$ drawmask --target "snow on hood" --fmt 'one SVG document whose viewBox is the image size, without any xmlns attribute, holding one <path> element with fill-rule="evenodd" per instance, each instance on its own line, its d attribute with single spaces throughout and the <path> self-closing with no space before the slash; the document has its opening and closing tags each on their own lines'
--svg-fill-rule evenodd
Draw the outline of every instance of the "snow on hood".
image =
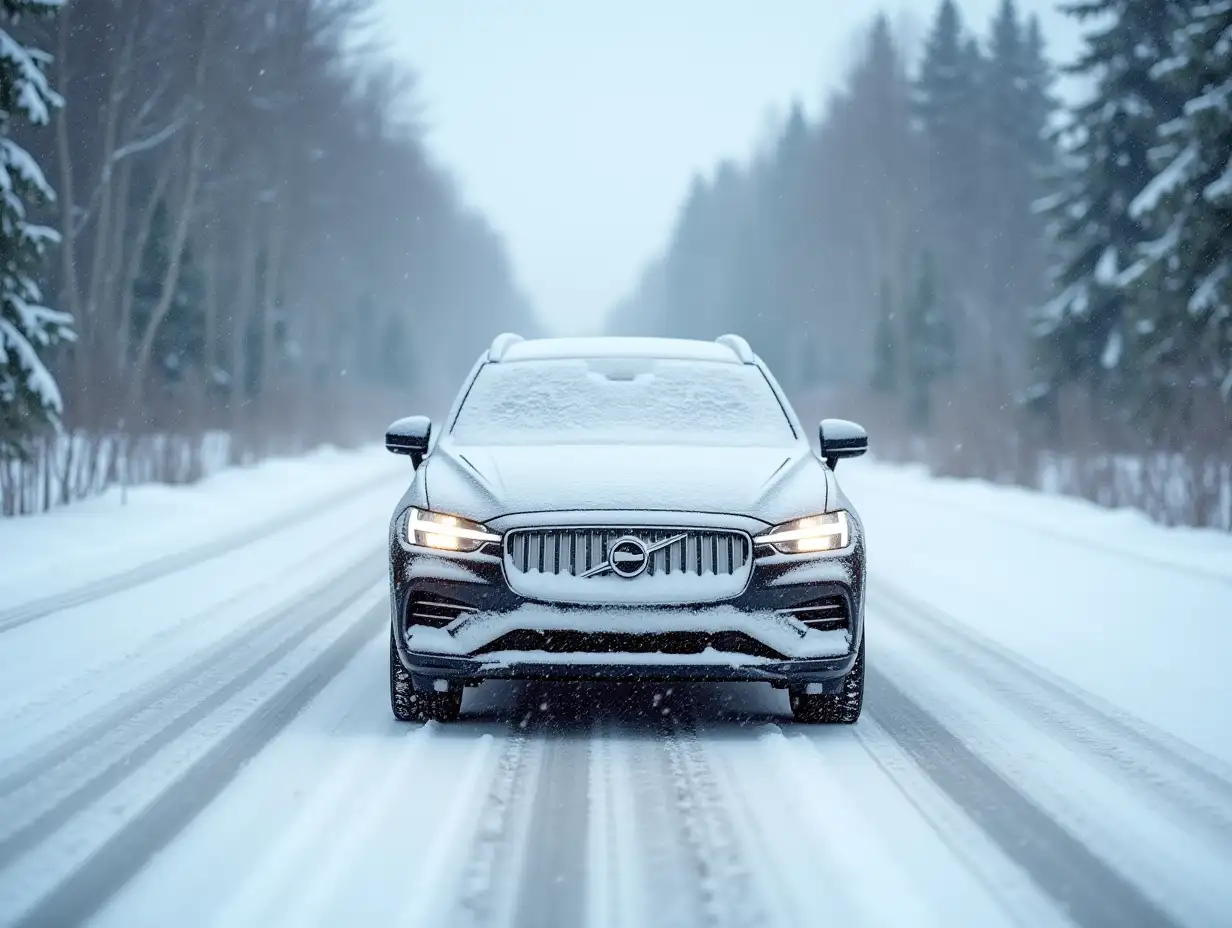
<svg viewBox="0 0 1232 928">
<path fill-rule="evenodd" d="M 578 445 L 460 446 L 444 438 L 424 465 L 428 507 L 484 521 L 512 513 L 564 510 L 667 510 L 748 515 L 771 524 L 826 510 L 830 474 L 805 443 L 760 447 L 722 447 L 683 445 Z"/>
</svg>

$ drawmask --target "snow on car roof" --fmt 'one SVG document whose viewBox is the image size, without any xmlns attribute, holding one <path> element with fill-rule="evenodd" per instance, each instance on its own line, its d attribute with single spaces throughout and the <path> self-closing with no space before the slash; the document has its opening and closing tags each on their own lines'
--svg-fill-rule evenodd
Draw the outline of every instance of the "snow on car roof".
<svg viewBox="0 0 1232 928">
<path fill-rule="evenodd" d="M 742 362 L 734 350 L 727 345 L 709 341 L 668 338 L 636 337 L 573 337 L 524 340 L 508 345 L 501 355 L 501 362 L 511 362 L 554 359 L 633 358 L 712 361 L 737 364 Z"/>
</svg>

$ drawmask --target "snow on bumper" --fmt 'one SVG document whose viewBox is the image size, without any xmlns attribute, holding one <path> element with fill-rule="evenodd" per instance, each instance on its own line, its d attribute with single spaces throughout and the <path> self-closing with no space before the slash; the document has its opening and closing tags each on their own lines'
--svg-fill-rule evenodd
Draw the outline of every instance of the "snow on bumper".
<svg viewBox="0 0 1232 928">
<path fill-rule="evenodd" d="M 462 618 L 445 628 L 413 627 L 405 637 L 408 652 L 455 656 L 471 655 L 510 633 L 520 631 L 650 635 L 683 632 L 711 633 L 718 631 L 742 633 L 789 659 L 831 658 L 846 655 L 851 649 L 850 634 L 845 630 L 823 631 L 810 629 L 787 616 L 769 612 L 748 612 L 731 607 L 685 610 L 622 609 L 580 610 L 564 609 L 528 604 L 508 612 L 479 613 Z M 546 653 L 543 660 L 600 663 L 606 662 L 684 664 L 772 663 L 780 659 L 708 650 L 690 654 L 652 652 Z M 487 662 L 491 659 L 509 659 L 501 651 L 475 656 Z M 517 660 L 522 663 L 529 662 L 533 651 L 517 651 Z"/>
</svg>

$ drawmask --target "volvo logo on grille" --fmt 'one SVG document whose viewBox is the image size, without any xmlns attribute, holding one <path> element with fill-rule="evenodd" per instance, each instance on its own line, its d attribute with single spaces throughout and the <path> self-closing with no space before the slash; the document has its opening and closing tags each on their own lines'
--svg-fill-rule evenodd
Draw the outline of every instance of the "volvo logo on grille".
<svg viewBox="0 0 1232 928">
<path fill-rule="evenodd" d="M 603 574 L 609 571 L 627 579 L 639 576 L 646 571 L 650 563 L 650 556 L 657 551 L 668 548 L 687 537 L 687 533 L 681 533 L 650 543 L 633 535 L 622 536 L 613 543 L 606 558 L 596 565 L 583 572 L 578 576 L 585 578 Z"/>
<path fill-rule="evenodd" d="M 612 571 L 623 578 L 632 578 L 641 574 L 646 570 L 649 563 L 649 551 L 647 545 L 637 537 L 625 536 L 614 543 L 609 554 L 608 563 Z"/>
</svg>

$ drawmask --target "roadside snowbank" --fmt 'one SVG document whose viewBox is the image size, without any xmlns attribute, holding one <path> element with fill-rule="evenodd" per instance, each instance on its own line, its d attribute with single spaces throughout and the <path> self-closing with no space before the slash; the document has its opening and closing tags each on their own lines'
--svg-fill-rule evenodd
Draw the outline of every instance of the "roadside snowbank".
<svg viewBox="0 0 1232 928">
<path fill-rule="evenodd" d="M 389 455 L 381 446 L 372 446 L 357 451 L 319 450 L 303 457 L 269 460 L 253 467 L 228 469 L 192 486 L 143 485 L 129 489 L 127 502 L 122 504 L 118 487 L 99 497 L 41 515 L 0 520 L 0 609 L 131 569 L 144 563 L 232 536 L 238 536 L 308 510 L 363 493 L 410 471 L 406 460 Z"/>
<path fill-rule="evenodd" d="M 1161 527 L 1135 512 L 1106 510 L 1087 502 L 980 482 L 930 478 L 920 469 L 863 460 L 843 464 L 838 477 L 863 518 L 868 535 L 870 660 L 876 663 L 877 589 L 905 592 L 1105 700 L 1220 757 L 1232 760 L 1232 741 L 1226 736 L 1232 711 L 1232 681 L 1226 669 L 1232 653 L 1232 536 L 1218 531 Z"/>
</svg>

